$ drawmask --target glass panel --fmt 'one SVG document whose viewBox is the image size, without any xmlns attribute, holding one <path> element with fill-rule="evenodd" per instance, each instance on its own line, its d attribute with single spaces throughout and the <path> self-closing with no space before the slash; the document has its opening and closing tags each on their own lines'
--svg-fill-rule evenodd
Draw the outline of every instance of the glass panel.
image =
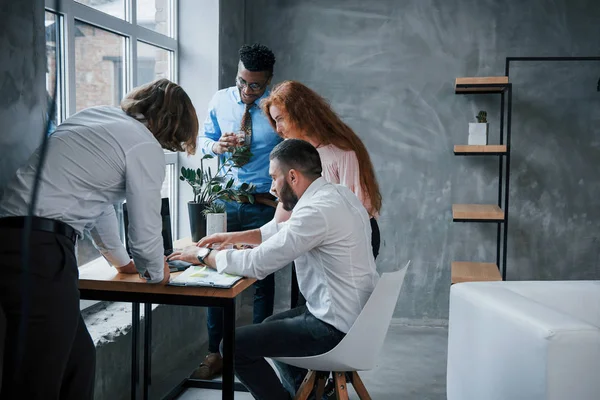
<svg viewBox="0 0 600 400">
<path fill-rule="evenodd" d="M 171 72 L 171 51 L 167 50 L 138 41 L 137 52 L 137 62 L 138 86 L 152 81 L 156 79 L 163 78 L 172 79 Z"/>
<path fill-rule="evenodd" d="M 75 0 L 77 2 L 93 8 L 107 14 L 121 19 L 125 19 L 125 0 Z"/>
<path fill-rule="evenodd" d="M 171 31 L 172 0 L 137 0 L 137 23 L 138 25 L 155 31 L 165 35 L 172 36 Z"/>
<path fill-rule="evenodd" d="M 175 202 L 175 192 L 177 180 L 175 176 L 175 164 L 166 164 L 166 171 L 165 178 L 161 191 L 161 198 L 169 197 L 169 206 L 171 217 L 171 231 L 174 238 L 175 238 L 175 226 L 177 219 L 177 215 L 175 215 L 174 200 Z"/>
<path fill-rule="evenodd" d="M 175 164 L 167 164 L 166 167 L 165 179 L 162 186 L 161 191 L 161 198 L 167 197 L 171 199 L 173 192 L 174 170 Z"/>
<path fill-rule="evenodd" d="M 61 39 L 59 27 L 59 19 L 56 14 L 45 11 L 45 29 L 46 51 L 47 62 L 46 67 L 46 98 L 47 102 L 46 109 L 46 113 L 50 112 L 54 92 L 57 82 L 56 69 L 58 65 L 59 53 Z M 51 118 L 50 125 L 48 132 L 49 135 L 53 133 L 57 125 L 60 121 L 58 117 L 60 114 L 60 91 L 56 92 L 56 102 L 55 111 Z M 60 90 L 60 75 L 58 76 L 58 90 Z M 46 118 L 50 117 L 46 114 Z"/>
<path fill-rule="evenodd" d="M 124 95 L 125 67 L 124 59 L 125 38 L 121 36 L 91 25 L 75 20 L 75 70 L 76 86 L 76 112 L 91 106 L 102 105 L 118 105 Z"/>
</svg>

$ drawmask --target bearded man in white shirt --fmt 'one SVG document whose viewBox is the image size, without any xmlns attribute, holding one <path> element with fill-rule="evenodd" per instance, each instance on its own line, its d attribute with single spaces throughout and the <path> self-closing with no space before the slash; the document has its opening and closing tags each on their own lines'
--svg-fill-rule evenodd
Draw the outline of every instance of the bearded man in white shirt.
<svg viewBox="0 0 600 400">
<path fill-rule="evenodd" d="M 194 154 L 198 132 L 198 119 L 190 98 L 180 86 L 164 78 L 135 89 L 125 97 L 120 107 L 99 106 L 85 109 L 64 121 L 49 138 L 46 160 L 41 173 L 39 197 L 31 224 L 30 246 L 24 250 L 30 253 L 29 271 L 25 272 L 21 264 L 22 240 L 40 149 L 33 153 L 26 165 L 21 167 L 5 189 L 0 202 L 0 303 L 8 322 L 7 328 L 1 398 L 91 400 L 93 396 L 95 365 L 95 348 L 79 310 L 78 267 L 76 257 L 76 242 L 88 230 L 98 250 L 121 273 L 139 273 L 148 283 L 165 284 L 169 279 L 169 269 L 165 261 L 161 229 L 161 189 L 165 174 L 164 149 Z M 125 200 L 129 205 L 129 241 L 133 262 L 121 242 L 114 205 Z"/>
<path fill-rule="evenodd" d="M 235 329 L 235 370 L 238 377 L 256 399 L 273 400 L 287 400 L 293 396 L 303 376 L 302 370 L 277 362 L 283 383 L 263 357 L 308 356 L 325 353 L 336 346 L 354 323 L 375 287 L 379 277 L 371 247 L 371 228 L 367 212 L 353 192 L 345 186 L 330 184 L 321 177 L 321 162 L 318 151 L 309 143 L 301 140 L 289 139 L 277 145 L 271 153 L 269 173 L 273 179 L 272 190 L 283 204 L 285 210 L 293 211 L 290 220 L 278 224 L 275 219 L 258 229 L 241 232 L 221 233 L 206 237 L 196 244 L 200 249 L 192 246 L 174 254 L 169 258 L 204 264 L 221 272 L 261 279 L 295 261 L 299 287 L 306 300 L 306 305 L 267 318 L 262 324 L 246 326 Z M 222 250 L 229 245 L 238 243 L 255 244 L 256 248 L 243 250 Z"/>
</svg>

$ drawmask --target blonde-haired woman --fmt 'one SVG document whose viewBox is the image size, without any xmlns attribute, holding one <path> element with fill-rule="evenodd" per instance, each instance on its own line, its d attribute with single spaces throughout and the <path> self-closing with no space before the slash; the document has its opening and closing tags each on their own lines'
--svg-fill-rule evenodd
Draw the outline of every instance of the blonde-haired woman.
<svg viewBox="0 0 600 400">
<path fill-rule="evenodd" d="M 261 102 L 261 107 L 278 134 L 284 138 L 293 138 L 307 141 L 317 148 L 320 155 L 323 169 L 323 177 L 330 182 L 345 185 L 353 191 L 362 203 L 370 216 L 372 232 L 372 245 L 374 257 L 378 256 L 380 244 L 380 234 L 377 220 L 382 204 L 382 199 L 372 163 L 365 145 L 352 129 L 340 119 L 324 98 L 300 82 L 294 81 L 284 81 L 275 87 L 267 98 Z"/>
</svg>

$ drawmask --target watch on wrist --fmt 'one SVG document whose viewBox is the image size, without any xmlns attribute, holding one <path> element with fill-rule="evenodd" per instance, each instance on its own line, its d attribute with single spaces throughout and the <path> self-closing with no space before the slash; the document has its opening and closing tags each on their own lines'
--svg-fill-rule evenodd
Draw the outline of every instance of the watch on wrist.
<svg viewBox="0 0 600 400">
<path fill-rule="evenodd" d="M 206 265 L 205 260 L 211 252 L 212 250 L 212 248 L 200 248 L 197 253 L 197 258 L 200 263 L 204 265 Z"/>
</svg>

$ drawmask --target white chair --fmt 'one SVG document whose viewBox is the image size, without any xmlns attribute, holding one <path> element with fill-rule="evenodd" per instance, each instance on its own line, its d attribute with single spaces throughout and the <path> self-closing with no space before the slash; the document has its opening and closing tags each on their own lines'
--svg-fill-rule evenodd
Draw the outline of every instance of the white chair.
<svg viewBox="0 0 600 400">
<path fill-rule="evenodd" d="M 291 365 L 309 370 L 301 386 L 296 395 L 295 400 L 306 400 L 316 385 L 316 399 L 321 399 L 328 376 L 331 372 L 334 377 L 336 391 L 339 399 L 348 399 L 346 383 L 346 374 L 353 385 L 361 400 L 371 399 L 356 371 L 360 371 L 373 369 L 387 333 L 410 260 L 407 265 L 399 271 L 382 274 L 377 285 L 362 311 L 349 331 L 336 347 L 326 353 L 320 355 L 303 357 L 278 357 L 272 359 Z"/>
<path fill-rule="evenodd" d="M 600 281 L 519 281 L 514 282 L 486 282 L 458 283 L 451 287 L 450 300 L 447 373 L 447 400 L 600 400 Z"/>
</svg>

